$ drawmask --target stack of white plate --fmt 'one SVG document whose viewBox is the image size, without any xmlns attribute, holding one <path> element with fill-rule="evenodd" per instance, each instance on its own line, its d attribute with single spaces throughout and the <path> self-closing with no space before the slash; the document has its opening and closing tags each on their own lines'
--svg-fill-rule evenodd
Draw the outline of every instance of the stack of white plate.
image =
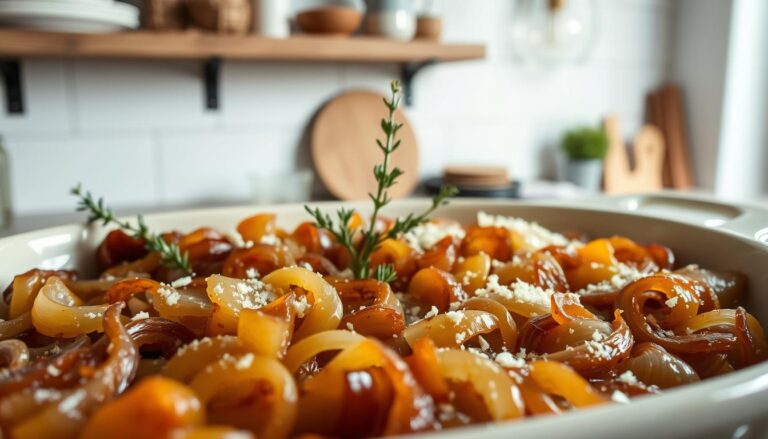
<svg viewBox="0 0 768 439">
<path fill-rule="evenodd" d="M 49 31 L 89 33 L 111 32 L 137 28 L 139 24 L 139 12 L 136 6 L 111 0 L 0 0 L 0 27 L 13 27 Z"/>
</svg>

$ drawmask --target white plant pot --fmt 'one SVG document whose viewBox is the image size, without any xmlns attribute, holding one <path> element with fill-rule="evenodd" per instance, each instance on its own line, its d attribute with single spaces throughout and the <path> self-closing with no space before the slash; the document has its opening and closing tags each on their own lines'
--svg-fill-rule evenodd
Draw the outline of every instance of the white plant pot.
<svg viewBox="0 0 768 439">
<path fill-rule="evenodd" d="M 593 193 L 600 192 L 602 180 L 603 162 L 601 159 L 586 159 L 584 160 L 568 160 L 565 165 L 565 179 Z"/>
</svg>

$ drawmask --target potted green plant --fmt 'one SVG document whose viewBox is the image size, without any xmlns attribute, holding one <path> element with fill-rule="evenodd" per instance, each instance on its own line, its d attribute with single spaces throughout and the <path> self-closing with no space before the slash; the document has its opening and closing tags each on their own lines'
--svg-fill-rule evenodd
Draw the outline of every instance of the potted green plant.
<svg viewBox="0 0 768 439">
<path fill-rule="evenodd" d="M 603 163 L 608 147 L 608 139 L 606 134 L 601 128 L 582 127 L 566 131 L 562 145 L 568 160 L 565 167 L 565 179 L 592 192 L 600 192 Z"/>
</svg>

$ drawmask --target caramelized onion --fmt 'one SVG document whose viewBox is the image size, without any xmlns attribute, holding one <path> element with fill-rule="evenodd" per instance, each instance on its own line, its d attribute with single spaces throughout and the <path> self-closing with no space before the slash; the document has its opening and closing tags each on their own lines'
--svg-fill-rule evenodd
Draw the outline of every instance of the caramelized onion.
<svg viewBox="0 0 768 439">
<path fill-rule="evenodd" d="M 573 368 L 585 376 L 597 376 L 614 368 L 629 356 L 634 342 L 633 336 L 628 326 L 621 317 L 621 313 L 617 311 L 612 326 L 612 332 L 607 335 L 594 336 L 580 345 L 570 349 L 566 349 L 558 352 L 547 354 L 544 358 L 561 362 Z"/>
<path fill-rule="evenodd" d="M 467 300 L 462 303 L 460 309 L 482 311 L 487 312 L 495 316 L 499 326 L 499 329 L 502 345 L 497 349 L 502 350 L 505 348 L 510 351 L 514 349 L 516 345 L 518 333 L 516 324 L 512 316 L 503 305 L 493 300 L 479 297 L 475 297 Z"/>
<path fill-rule="evenodd" d="M 680 276 L 660 274 L 642 278 L 631 283 L 622 290 L 617 299 L 617 307 L 624 312 L 627 323 L 633 334 L 638 340 L 656 343 L 673 353 L 683 353 L 720 352 L 729 351 L 737 340 L 733 334 L 716 332 L 710 333 L 697 333 L 686 335 L 678 335 L 664 330 L 656 323 L 644 314 L 643 310 L 648 297 L 647 292 L 654 292 L 662 294 L 669 299 L 677 298 L 682 299 L 675 303 L 672 312 L 677 314 L 671 320 L 680 323 L 685 316 L 691 316 L 691 310 L 698 307 L 698 297 L 693 287 L 693 282 Z"/>
<path fill-rule="evenodd" d="M 342 303 L 336 290 L 320 276 L 304 268 L 296 267 L 289 267 L 277 270 L 264 277 L 262 281 L 277 289 L 288 291 L 291 286 L 296 286 L 309 293 L 308 298 L 311 308 L 304 318 L 301 325 L 295 332 L 293 338 L 294 342 L 319 332 L 337 328 L 343 314 Z"/>
<path fill-rule="evenodd" d="M 556 395 L 565 399 L 575 407 L 585 407 L 606 402 L 606 398 L 600 395 L 588 382 L 572 369 L 566 365 L 555 361 L 535 361 L 530 364 L 530 378 L 542 389 L 548 393 Z"/>
<path fill-rule="evenodd" d="M 71 337 L 96 331 L 102 331 L 103 316 L 109 305 L 84 305 L 82 300 L 76 296 L 69 290 L 61 279 L 56 276 L 51 276 L 46 282 L 35 299 L 31 312 L 32 322 L 36 330 L 45 335 L 53 337 Z"/>
<path fill-rule="evenodd" d="M 454 311 L 447 314 L 440 314 L 411 325 L 403 331 L 403 336 L 411 346 L 421 338 L 427 337 L 433 340 L 438 347 L 459 347 L 468 340 L 480 335 L 489 333 L 499 328 L 499 322 L 493 314 L 483 311 L 466 310 L 464 311 Z"/>
<path fill-rule="evenodd" d="M 66 391 L 61 399 L 43 409 L 38 413 L 25 419 L 14 419 L 12 423 L 11 436 L 15 438 L 37 438 L 41 437 L 58 438 L 71 438 L 77 435 L 89 416 L 105 401 L 111 399 L 126 389 L 136 370 L 139 355 L 128 334 L 120 322 L 119 316 L 123 305 L 110 305 L 104 314 L 104 331 L 110 342 L 108 358 L 94 370 L 92 376 L 82 385 L 77 388 Z"/>
<path fill-rule="evenodd" d="M 26 366 L 29 362 L 30 356 L 29 350 L 26 344 L 20 340 L 4 340 L 0 342 L 0 369 L 6 368 L 10 370 Z"/>
<path fill-rule="evenodd" d="M 226 355 L 234 356 L 246 354 L 248 350 L 242 341 L 236 337 L 232 336 L 218 336 L 192 341 L 191 343 L 181 347 L 176 353 L 164 366 L 161 371 L 161 374 L 168 377 L 183 383 L 187 383 L 191 381 L 198 372 L 210 364 Z"/>
<path fill-rule="evenodd" d="M 408 286 L 407 294 L 419 302 L 429 307 L 434 306 L 441 312 L 448 311 L 451 303 L 463 300 L 467 297 L 459 284 L 451 274 L 434 267 L 428 267 L 420 270 L 412 277 Z"/>
<path fill-rule="evenodd" d="M 639 381 L 646 385 L 654 385 L 664 389 L 699 381 L 699 376 L 693 368 L 682 360 L 669 353 L 662 347 L 654 343 L 638 343 L 633 350 L 632 355 L 625 364 L 624 369 L 632 371 Z"/>
<path fill-rule="evenodd" d="M 449 349 L 437 352 L 441 372 L 444 378 L 449 380 L 469 383 L 483 400 L 492 420 L 506 420 L 521 417 L 525 411 L 518 387 L 512 380 L 505 370 L 492 361 L 468 351 Z"/>
<path fill-rule="evenodd" d="M 255 433 L 257 437 L 271 439 L 285 438 L 290 434 L 297 417 L 298 394 L 295 382 L 288 370 L 276 359 L 247 354 L 241 357 L 230 357 L 214 362 L 198 373 L 192 380 L 190 385 L 206 408 L 208 417 L 211 421 L 246 429 Z"/>
</svg>

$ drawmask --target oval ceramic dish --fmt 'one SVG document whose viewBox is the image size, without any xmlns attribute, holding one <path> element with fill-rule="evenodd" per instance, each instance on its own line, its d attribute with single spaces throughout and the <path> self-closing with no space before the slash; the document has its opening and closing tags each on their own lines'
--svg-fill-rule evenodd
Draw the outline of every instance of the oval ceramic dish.
<svg viewBox="0 0 768 439">
<path fill-rule="evenodd" d="M 658 242 L 671 247 L 682 264 L 695 262 L 712 269 L 736 269 L 749 276 L 750 284 L 745 307 L 761 321 L 768 322 L 768 212 L 749 207 L 670 197 L 642 197 L 605 198 L 565 205 L 495 200 L 455 200 L 439 212 L 440 217 L 453 218 L 466 223 L 473 222 L 477 211 L 521 217 L 541 224 L 554 230 L 579 230 L 594 236 L 623 235 L 641 242 Z M 614 404 L 553 416 L 424 434 L 419 437 L 474 438 L 582 437 L 587 438 L 695 437 L 718 438 L 766 437 L 765 416 L 768 412 L 768 363 L 763 363 L 730 374 L 670 391 L 662 395 L 638 397 L 629 405 Z M 107 231 L 97 226 L 70 225 L 32 232 L 0 239 L 0 280 L 5 286 L 14 275 L 34 267 L 47 268 L 76 267 L 87 273 L 96 247 Z M 243 218 L 256 212 L 270 211 L 276 213 L 280 224 L 289 227 L 309 219 L 301 205 L 280 205 L 212 209 L 148 215 L 145 222 L 156 230 L 190 230 L 204 224 L 229 231 Z M 419 210 L 426 206 L 429 200 L 407 200 L 393 203 L 384 214 L 393 216 Z M 341 203 L 314 203 L 329 211 Z M 367 203 L 345 203 L 351 207 L 367 208 Z"/>
</svg>

